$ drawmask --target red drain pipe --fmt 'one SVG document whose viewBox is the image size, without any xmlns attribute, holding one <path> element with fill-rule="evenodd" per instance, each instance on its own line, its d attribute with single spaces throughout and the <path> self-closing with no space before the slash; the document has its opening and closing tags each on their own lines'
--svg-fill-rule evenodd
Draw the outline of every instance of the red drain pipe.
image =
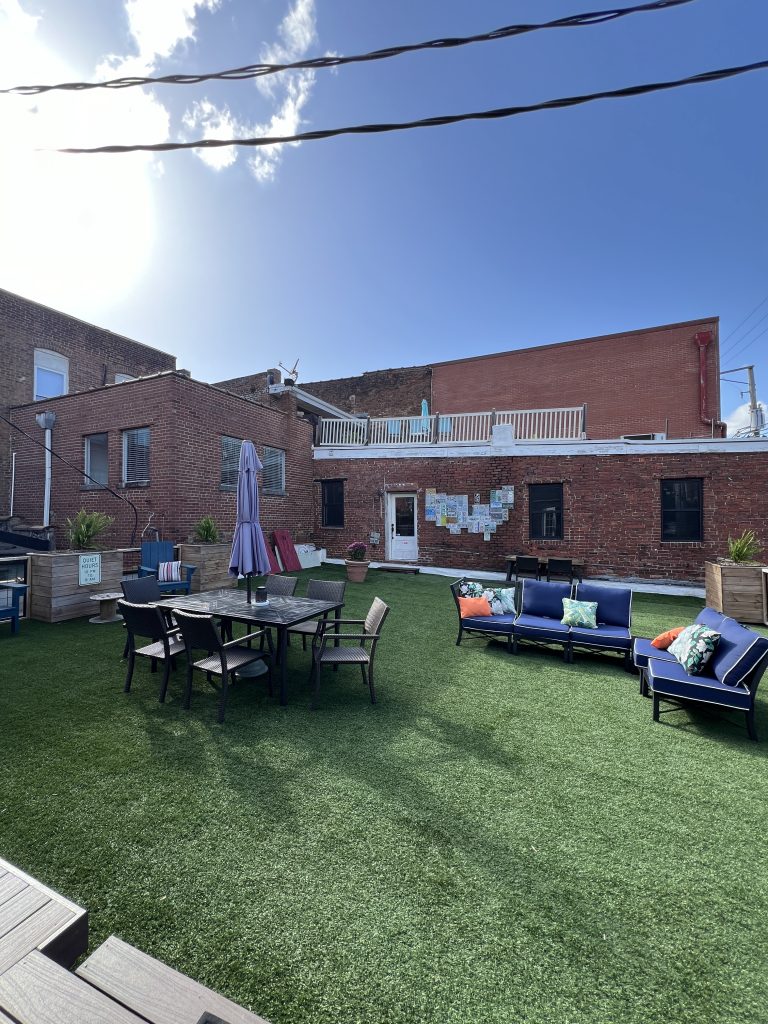
<svg viewBox="0 0 768 1024">
<path fill-rule="evenodd" d="M 696 332 L 694 339 L 699 348 L 700 400 L 700 417 L 702 422 L 712 430 L 713 435 L 722 436 L 722 423 L 707 415 L 708 407 L 707 354 L 707 349 L 714 339 L 714 335 L 712 330 Z"/>
</svg>

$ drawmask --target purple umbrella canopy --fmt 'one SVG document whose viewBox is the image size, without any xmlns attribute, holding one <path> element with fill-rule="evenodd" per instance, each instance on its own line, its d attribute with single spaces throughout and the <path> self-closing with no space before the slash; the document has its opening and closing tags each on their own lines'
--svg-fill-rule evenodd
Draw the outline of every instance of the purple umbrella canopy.
<svg viewBox="0 0 768 1024">
<path fill-rule="evenodd" d="M 247 577 L 269 573 L 270 565 L 266 546 L 259 520 L 259 506 L 257 472 L 263 468 L 252 442 L 243 440 L 240 453 L 237 490 L 237 515 L 230 560 L 229 575 L 234 576 L 243 575 Z"/>
</svg>

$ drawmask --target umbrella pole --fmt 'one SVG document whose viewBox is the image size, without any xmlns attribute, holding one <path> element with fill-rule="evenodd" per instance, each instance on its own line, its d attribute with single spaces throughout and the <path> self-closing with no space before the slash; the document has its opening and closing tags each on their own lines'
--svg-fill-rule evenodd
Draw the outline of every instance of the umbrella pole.
<svg viewBox="0 0 768 1024">
<path fill-rule="evenodd" d="M 252 603 L 251 590 L 251 575 L 249 572 L 246 576 L 247 586 L 247 603 L 250 604 Z"/>
</svg>

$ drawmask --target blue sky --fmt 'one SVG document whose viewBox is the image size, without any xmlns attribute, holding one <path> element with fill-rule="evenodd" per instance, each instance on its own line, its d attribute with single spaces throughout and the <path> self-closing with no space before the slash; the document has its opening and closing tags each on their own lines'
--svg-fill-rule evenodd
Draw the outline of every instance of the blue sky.
<svg viewBox="0 0 768 1024">
<path fill-rule="evenodd" d="M 0 285 L 171 352 L 196 376 L 211 381 L 298 360 L 301 381 L 547 343 L 720 314 L 724 366 L 755 363 L 760 397 L 768 391 L 768 301 L 734 334 L 739 324 L 768 294 L 766 239 L 768 141 L 765 124 L 768 71 L 652 96 L 495 121 L 254 151 L 218 150 L 205 160 L 191 151 L 156 156 L 61 156 L 37 150 L 55 145 L 155 141 L 213 135 L 250 135 L 415 118 L 520 103 L 683 75 L 768 58 L 768 5 L 762 0 L 699 0 L 674 10 L 630 17 L 601 27 L 573 28 L 325 72 L 249 82 L 0 100 L 5 129 L 0 147 Z M 335 0 L 0 0 L 0 71 L 3 85 L 131 73 L 203 72 L 257 61 L 360 52 L 398 43 L 485 31 L 514 22 L 546 20 L 600 6 L 575 0 L 419 0 L 372 4 Z M 742 403 L 737 385 L 723 385 L 723 412 Z"/>
</svg>

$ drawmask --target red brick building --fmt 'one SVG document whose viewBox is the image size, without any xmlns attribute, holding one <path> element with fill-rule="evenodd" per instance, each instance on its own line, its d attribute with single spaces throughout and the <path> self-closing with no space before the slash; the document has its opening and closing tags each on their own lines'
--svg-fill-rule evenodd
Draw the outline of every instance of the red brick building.
<svg viewBox="0 0 768 1024">
<path fill-rule="evenodd" d="M 57 414 L 51 442 L 55 452 L 77 467 L 90 467 L 102 486 L 54 459 L 52 464 L 51 519 L 59 545 L 66 547 L 65 520 L 80 508 L 105 512 L 116 519 L 104 542 L 110 545 L 129 546 L 134 526 L 134 515 L 129 505 L 105 489 L 104 483 L 137 507 L 139 534 L 153 511 L 153 523 L 167 540 L 184 541 L 191 537 L 195 523 L 208 514 L 230 536 L 235 522 L 237 463 L 241 439 L 253 440 L 265 469 L 261 492 L 261 518 L 265 531 L 288 525 L 298 539 L 307 539 L 313 528 L 311 425 L 296 415 L 296 407 L 290 396 L 249 400 L 192 379 L 180 372 L 169 372 L 18 407 L 13 410 L 13 421 L 30 434 L 40 433 L 34 419 L 41 406 Z M 12 433 L 12 447 L 16 454 L 16 510 L 28 522 L 38 521 L 43 504 L 44 451 L 17 431 Z"/>
<path fill-rule="evenodd" d="M 4 290 L 0 289 L 0 411 L 6 417 L 12 407 L 42 399 L 96 388 L 128 377 L 133 378 L 176 368 L 175 357 Z M 10 482 L 9 475 L 10 428 L 0 419 L 0 515 L 8 511 Z M 39 428 L 33 423 L 35 432 L 42 436 Z M 41 522 L 39 512 L 35 522 Z"/>
<path fill-rule="evenodd" d="M 378 543 L 371 545 L 368 556 L 379 561 L 398 559 L 419 564 L 465 569 L 502 570 L 508 554 L 560 555 L 584 562 L 586 575 L 702 581 L 705 561 L 727 554 L 727 538 L 749 527 L 768 546 L 768 507 L 754 497 L 768 490 L 768 440 L 711 440 L 652 442 L 538 442 L 468 448 L 315 449 L 315 539 L 332 556 L 343 557 L 346 545 L 378 535 Z M 468 506 L 490 503 L 491 489 L 514 488 L 514 503 L 486 541 L 483 533 L 449 532 L 449 528 L 427 520 L 428 490 L 467 497 Z M 394 529 L 406 535 L 406 551 L 393 554 Z"/>
</svg>

